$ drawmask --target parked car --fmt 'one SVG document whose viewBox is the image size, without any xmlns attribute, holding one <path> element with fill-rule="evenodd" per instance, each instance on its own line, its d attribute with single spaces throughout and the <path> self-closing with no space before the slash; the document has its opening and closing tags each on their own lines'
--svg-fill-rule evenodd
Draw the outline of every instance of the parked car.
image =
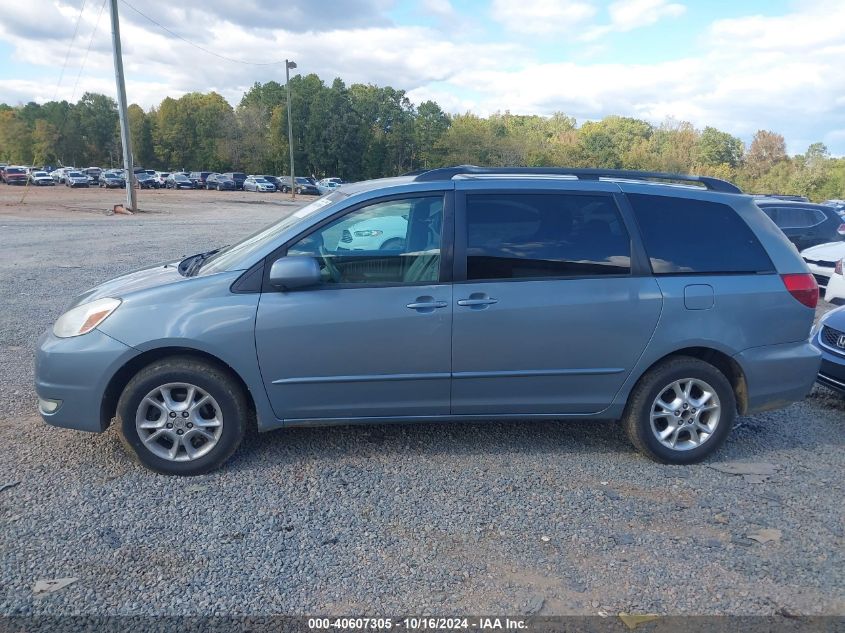
<svg viewBox="0 0 845 633">
<path fill-rule="evenodd" d="M 758 198 L 767 199 L 765 198 L 771 199 L 788 201 L 801 202 L 809 202 L 808 198 L 804 196 L 796 195 L 772 194 L 753 194 L 753 197 Z"/>
<path fill-rule="evenodd" d="M 125 180 L 120 173 L 112 171 L 104 171 L 101 175 L 98 183 L 100 188 L 125 188 Z"/>
<path fill-rule="evenodd" d="M 80 171 L 67 171 L 63 177 L 65 186 L 72 188 L 85 188 L 89 187 L 89 180 L 87 175 Z"/>
<path fill-rule="evenodd" d="M 205 189 L 206 180 L 209 175 L 213 173 L 209 171 L 196 171 L 189 173 L 188 177 L 194 182 L 195 188 Z"/>
<path fill-rule="evenodd" d="M 218 191 L 229 190 L 235 190 L 236 186 L 235 181 L 228 177 L 227 175 L 218 173 L 211 173 L 206 179 L 206 190 L 215 189 Z"/>
<path fill-rule="evenodd" d="M 313 183 L 307 177 L 296 177 L 296 184 L 295 191 L 297 194 L 320 195 L 317 185 Z M 281 190 L 284 194 L 290 192 L 291 188 L 290 183 L 291 183 L 290 176 L 280 176 L 279 178 L 283 184 Z"/>
<path fill-rule="evenodd" d="M 318 181 L 317 186 L 318 192 L 323 195 L 329 193 L 342 186 L 341 184 L 333 180 L 327 180 L 323 179 L 325 180 Z"/>
<path fill-rule="evenodd" d="M 50 171 L 50 175 L 54 180 L 58 184 L 64 184 L 64 177 L 65 169 L 61 167 L 51 172 Z"/>
<path fill-rule="evenodd" d="M 50 425 L 103 432 L 114 416 L 125 445 L 150 469 L 169 474 L 200 474 L 218 467 L 235 451 L 252 419 L 261 431 L 287 426 L 458 419 L 618 419 L 636 448 L 661 463 L 694 463 L 707 457 L 726 440 L 736 416 L 784 406 L 805 397 L 817 377 L 821 355 L 809 339 L 819 288 L 799 255 L 750 198 L 730 183 L 713 178 L 672 175 L 670 186 L 646 172 L 556 169 L 486 169 L 464 166 L 347 185 L 236 244 L 123 275 L 81 294 L 38 341 L 35 382 L 41 415 Z M 340 235 L 364 223 L 385 226 L 406 219 L 405 246 L 396 250 L 337 250 Z"/>
<path fill-rule="evenodd" d="M 822 359 L 817 382 L 845 396 L 845 307 L 840 307 L 823 315 L 818 324 L 814 329 L 812 340 L 821 351 Z"/>
<path fill-rule="evenodd" d="M 170 174 L 170 172 L 155 171 L 155 177 L 157 178 L 160 187 L 166 187 L 166 180 Z"/>
<path fill-rule="evenodd" d="M 232 180 L 235 184 L 235 188 L 242 191 L 244 182 L 246 179 L 246 174 L 239 172 L 228 172 L 223 174 L 226 178 Z"/>
<path fill-rule="evenodd" d="M 755 202 L 775 223 L 799 251 L 821 244 L 844 240 L 845 236 L 845 222 L 832 207 L 818 204 L 780 200 L 768 198 L 756 198 Z"/>
<path fill-rule="evenodd" d="M 353 250 L 369 251 L 390 250 L 402 251 L 405 247 L 405 240 L 408 230 L 408 221 L 401 213 L 401 209 L 397 209 L 396 215 L 366 219 L 348 228 L 344 228 L 336 245 L 336 251 Z"/>
<path fill-rule="evenodd" d="M 29 174 L 29 182 L 34 185 L 39 186 L 55 186 L 56 183 L 48 173 L 44 171 L 34 171 Z"/>
<path fill-rule="evenodd" d="M 166 189 L 194 189 L 195 187 L 194 183 L 183 173 L 178 173 L 174 172 L 169 175 L 166 180 Z"/>
<path fill-rule="evenodd" d="M 280 178 L 272 175 L 256 175 L 256 177 L 260 177 L 271 183 L 275 186 L 277 191 L 281 191 L 282 182 Z"/>
<path fill-rule="evenodd" d="M 141 189 L 158 189 L 159 187 L 158 179 L 145 171 L 141 172 L 135 173 L 135 177 L 136 185 Z"/>
<path fill-rule="evenodd" d="M 88 177 L 89 185 L 95 186 L 99 184 L 99 179 L 101 174 L 103 170 L 98 167 L 90 167 L 80 171 Z"/>
<path fill-rule="evenodd" d="M 824 300 L 830 303 L 840 305 L 845 304 L 845 277 L 843 277 L 843 258 L 845 258 L 845 241 L 840 241 L 815 246 L 801 252 L 801 255 L 818 284 Z"/>
<path fill-rule="evenodd" d="M 827 200 L 821 203 L 822 204 L 833 207 L 841 217 L 845 217 L 845 200 L 834 199 L 832 200 Z"/>
<path fill-rule="evenodd" d="M 16 166 L 8 166 L 3 169 L 2 176 L 2 181 L 9 185 L 26 185 L 28 177 L 26 169 L 24 167 Z"/>
<path fill-rule="evenodd" d="M 245 179 L 243 186 L 244 191 L 267 192 L 276 192 L 276 187 L 274 184 L 260 176 L 250 176 Z"/>
</svg>

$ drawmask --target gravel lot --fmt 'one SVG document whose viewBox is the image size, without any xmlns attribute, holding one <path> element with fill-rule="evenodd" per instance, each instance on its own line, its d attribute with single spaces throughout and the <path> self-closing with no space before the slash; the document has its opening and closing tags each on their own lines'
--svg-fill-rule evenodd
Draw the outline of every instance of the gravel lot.
<svg viewBox="0 0 845 633">
<path fill-rule="evenodd" d="M 48 190 L 31 192 L 21 205 L 21 191 L 2 186 L 0 194 L 0 571 L 0 614 L 294 614 L 505 613 L 576 614 L 619 613 L 784 615 L 845 613 L 843 490 L 844 401 L 822 388 L 787 410 L 744 418 L 713 462 L 690 467 L 657 466 L 636 454 L 614 423 L 494 423 L 284 430 L 262 435 L 251 434 L 223 471 L 193 479 L 167 478 L 144 470 L 124 454 L 113 429 L 98 436 L 48 427 L 37 418 L 32 380 L 33 344 L 73 295 L 96 283 L 142 265 L 198 251 L 233 240 L 296 208 L 280 195 L 203 192 L 142 192 L 141 203 L 155 214 L 106 217 L 101 210 L 123 200 L 121 192 Z M 774 475 L 748 478 L 717 471 L 714 466 L 734 461 L 771 463 Z M 70 577 L 78 580 L 57 592 L 34 596 L 35 581 Z M 765 544 L 748 537 L 762 529 L 776 530 Z"/>
</svg>

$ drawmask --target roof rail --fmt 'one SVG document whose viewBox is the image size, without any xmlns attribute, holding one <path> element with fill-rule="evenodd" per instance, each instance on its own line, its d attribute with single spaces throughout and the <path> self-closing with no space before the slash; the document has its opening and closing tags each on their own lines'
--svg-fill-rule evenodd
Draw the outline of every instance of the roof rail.
<svg viewBox="0 0 845 633">
<path fill-rule="evenodd" d="M 597 180 L 601 178 L 613 178 L 633 180 L 662 180 L 697 183 L 704 185 L 708 190 L 729 193 L 742 193 L 741 189 L 732 183 L 714 177 L 631 170 L 584 168 L 546 167 L 481 167 L 469 165 L 441 168 L 425 171 L 415 176 L 415 181 L 425 182 L 429 181 L 450 180 L 454 177 L 460 175 L 560 175 L 573 176 L 582 180 Z"/>
</svg>

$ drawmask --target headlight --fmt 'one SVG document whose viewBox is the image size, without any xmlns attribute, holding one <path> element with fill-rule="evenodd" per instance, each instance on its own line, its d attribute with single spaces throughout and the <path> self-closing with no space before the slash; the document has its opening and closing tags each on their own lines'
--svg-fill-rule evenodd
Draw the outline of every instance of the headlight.
<svg viewBox="0 0 845 633">
<path fill-rule="evenodd" d="M 85 334 L 99 325 L 121 304 L 121 300 L 113 298 L 102 298 L 78 306 L 61 315 L 54 325 L 53 330 L 54 335 L 61 338 L 73 337 Z"/>
<path fill-rule="evenodd" d="M 354 231 L 354 235 L 357 237 L 370 237 L 379 236 L 384 232 L 380 230 L 361 230 L 359 231 Z"/>
</svg>

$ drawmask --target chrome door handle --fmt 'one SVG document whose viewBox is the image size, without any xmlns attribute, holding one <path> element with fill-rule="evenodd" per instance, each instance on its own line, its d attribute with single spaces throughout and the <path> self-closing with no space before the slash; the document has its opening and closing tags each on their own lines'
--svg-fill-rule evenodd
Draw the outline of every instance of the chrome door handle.
<svg viewBox="0 0 845 633">
<path fill-rule="evenodd" d="M 495 304 L 499 300 L 492 298 L 486 298 L 484 299 L 479 298 L 475 299 L 463 299 L 456 302 L 460 306 L 467 306 L 471 307 L 478 306 L 485 306 Z"/>
<path fill-rule="evenodd" d="M 430 302 L 415 302 L 407 304 L 406 308 L 413 309 L 428 309 L 443 308 L 448 306 L 447 302 L 441 301 L 434 301 Z"/>
</svg>

